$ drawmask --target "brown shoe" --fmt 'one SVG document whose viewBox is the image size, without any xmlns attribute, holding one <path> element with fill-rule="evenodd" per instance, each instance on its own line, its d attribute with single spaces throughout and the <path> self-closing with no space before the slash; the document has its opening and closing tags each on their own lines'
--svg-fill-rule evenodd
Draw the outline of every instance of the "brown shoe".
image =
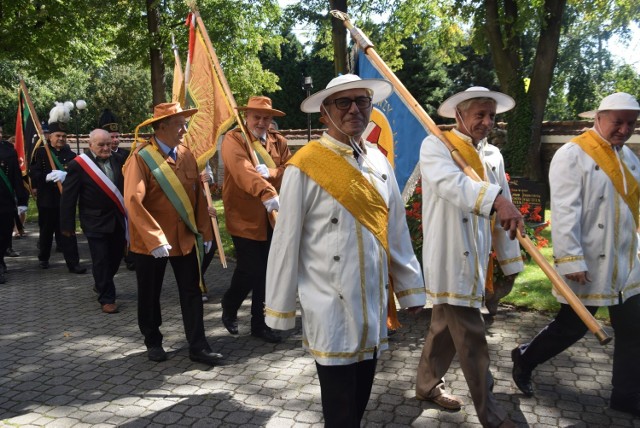
<svg viewBox="0 0 640 428">
<path fill-rule="evenodd" d="M 102 310 L 104 313 L 111 314 L 117 313 L 120 311 L 115 303 L 109 303 L 107 304 L 103 304 L 102 306 Z"/>
<path fill-rule="evenodd" d="M 443 393 L 439 395 L 432 397 L 425 397 L 417 393 L 416 394 L 416 399 L 423 401 L 428 401 L 432 402 L 445 409 L 450 410 L 460 410 L 463 404 L 461 399 L 453 395 L 447 393 Z"/>
</svg>

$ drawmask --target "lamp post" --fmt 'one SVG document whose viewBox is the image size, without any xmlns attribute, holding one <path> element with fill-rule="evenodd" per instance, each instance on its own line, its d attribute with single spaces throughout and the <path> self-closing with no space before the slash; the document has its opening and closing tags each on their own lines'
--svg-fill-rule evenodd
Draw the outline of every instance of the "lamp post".
<svg viewBox="0 0 640 428">
<path fill-rule="evenodd" d="M 310 95 L 312 87 L 313 89 L 313 84 L 312 77 L 310 76 L 304 76 L 303 79 L 303 84 L 302 89 L 306 91 L 306 95 L 307 99 Z M 307 131 L 308 143 L 311 139 L 311 115 L 307 113 Z"/>
<path fill-rule="evenodd" d="M 76 101 L 75 106 L 77 110 L 77 112 L 75 115 L 75 125 L 76 143 L 77 155 L 80 155 L 79 132 L 79 120 L 80 112 L 85 109 L 86 109 L 87 105 L 86 101 L 84 100 L 80 99 Z"/>
</svg>

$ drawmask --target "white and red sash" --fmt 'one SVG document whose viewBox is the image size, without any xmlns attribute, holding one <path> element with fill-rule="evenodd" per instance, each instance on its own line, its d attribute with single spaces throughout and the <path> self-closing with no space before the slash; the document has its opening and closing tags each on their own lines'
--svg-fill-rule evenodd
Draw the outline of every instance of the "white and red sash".
<svg viewBox="0 0 640 428">
<path fill-rule="evenodd" d="M 83 153 L 75 158 L 77 162 L 88 175 L 105 193 L 116 205 L 119 210 L 123 215 L 125 220 L 125 225 L 127 240 L 128 242 L 128 228 L 127 215 L 122 194 L 116 186 L 97 165 L 89 156 Z"/>
</svg>

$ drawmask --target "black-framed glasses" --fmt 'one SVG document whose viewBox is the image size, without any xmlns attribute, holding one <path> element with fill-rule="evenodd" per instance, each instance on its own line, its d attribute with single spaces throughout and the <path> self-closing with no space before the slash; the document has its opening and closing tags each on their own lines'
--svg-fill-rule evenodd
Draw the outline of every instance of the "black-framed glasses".
<svg viewBox="0 0 640 428">
<path fill-rule="evenodd" d="M 326 101 L 323 103 L 326 105 L 332 103 L 340 110 L 347 110 L 351 108 L 352 103 L 355 103 L 359 109 L 365 109 L 370 107 L 372 103 L 372 98 L 365 96 L 360 96 L 355 98 L 351 98 L 343 97 L 332 100 Z"/>
</svg>

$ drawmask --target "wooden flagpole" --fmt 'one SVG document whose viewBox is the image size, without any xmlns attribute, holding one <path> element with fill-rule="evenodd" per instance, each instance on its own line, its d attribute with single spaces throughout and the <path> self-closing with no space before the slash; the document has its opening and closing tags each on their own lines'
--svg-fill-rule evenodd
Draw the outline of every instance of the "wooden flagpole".
<svg viewBox="0 0 640 428">
<path fill-rule="evenodd" d="M 223 268 L 227 268 L 226 255 L 225 255 L 220 233 L 218 222 L 216 216 L 210 216 L 211 225 L 213 230 L 220 261 Z M 189 58 L 188 58 L 184 75 L 184 79 L 182 79 L 182 89 L 178 101 L 182 107 L 185 107 L 186 100 L 186 96 L 190 74 Z M 208 182 L 206 183 L 201 181 L 208 208 L 213 207 L 213 203 L 211 193 Z M 172 48 L 174 52 L 174 57 L 177 67 L 181 69 L 181 64 L 178 49 L 172 33 Z"/>
<path fill-rule="evenodd" d="M 57 169 L 51 153 L 49 149 L 48 144 L 44 136 L 41 124 L 38 118 L 34 107 L 30 97 L 25 83 L 23 79 L 20 79 L 20 86 L 24 94 L 27 105 L 33 121 L 36 127 L 37 132 L 39 137 L 43 142 L 43 146 L 47 155 L 52 171 Z M 62 185 L 59 181 L 56 183 L 60 193 L 62 193 Z"/>
<path fill-rule="evenodd" d="M 439 139 L 444 143 L 456 163 L 466 175 L 475 181 L 483 181 L 468 164 L 453 145 L 447 140 L 445 136 L 426 112 L 375 51 L 374 46 L 361 30 L 351 24 L 347 15 L 339 10 L 332 10 L 331 14 L 338 19 L 342 20 L 345 26 L 350 32 L 353 39 L 378 68 L 381 72 L 392 84 L 397 94 L 402 97 L 407 105 L 414 111 L 421 122 Z M 541 254 L 527 235 L 523 236 L 518 229 L 517 238 L 520 243 L 540 267 L 550 280 L 556 291 L 561 294 L 587 327 L 597 338 L 603 346 L 612 340 L 595 318 L 586 308 L 582 302 Z"/>
<path fill-rule="evenodd" d="M 216 72 L 221 83 L 226 96 L 230 103 L 237 123 L 241 130 L 244 137 L 245 147 L 249 155 L 251 161 L 254 167 L 258 165 L 259 162 L 250 143 L 250 136 L 238 112 L 236 102 L 222 69 L 212 44 L 201 17 L 195 5 L 191 5 L 192 12 L 201 31 L 204 40 L 215 66 Z M 269 220 L 272 227 L 275 227 L 275 223 L 277 218 L 277 211 L 274 210 L 268 213 Z"/>
</svg>

